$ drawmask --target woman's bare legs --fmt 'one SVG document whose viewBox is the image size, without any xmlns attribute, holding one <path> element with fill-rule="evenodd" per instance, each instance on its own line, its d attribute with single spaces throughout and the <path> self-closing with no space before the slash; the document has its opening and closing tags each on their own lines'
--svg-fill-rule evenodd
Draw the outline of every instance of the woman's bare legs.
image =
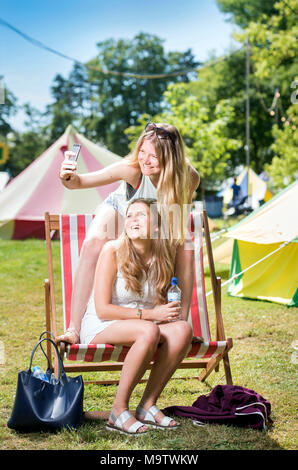
<svg viewBox="0 0 298 470">
<path fill-rule="evenodd" d="M 102 204 L 99 209 L 88 230 L 84 243 L 83 243 L 74 279 L 74 283 L 72 292 L 70 322 L 69 326 L 64 334 L 56 338 L 57 343 L 64 341 L 71 343 L 75 343 L 79 341 L 79 334 L 81 326 L 81 322 L 83 317 L 92 291 L 97 260 L 102 248 L 107 241 L 118 237 L 122 230 L 123 226 L 123 219 L 113 207 L 107 204 Z"/>
<path fill-rule="evenodd" d="M 158 326 L 151 322 L 142 320 L 119 320 L 97 335 L 91 342 L 100 344 L 105 343 L 131 346 L 124 361 L 119 384 L 113 406 L 113 412 L 117 417 L 124 411 L 129 409 L 129 400 L 134 389 L 144 374 L 157 348 L 160 338 L 160 331 Z M 125 431 L 137 420 L 133 417 L 123 424 Z M 137 432 L 143 432 L 147 430 L 148 426 L 142 426 Z M 111 418 L 109 421 L 112 424 Z"/>
<path fill-rule="evenodd" d="M 189 323 L 185 321 L 179 321 L 175 322 L 158 325 L 160 330 L 160 345 L 157 351 L 157 357 L 154 363 L 142 398 L 140 404 L 140 406 L 146 410 L 149 410 L 151 406 L 155 405 L 164 388 L 171 377 L 176 370 L 179 363 L 183 360 L 186 355 L 192 339 L 192 329 Z M 161 411 L 154 416 L 158 424 L 164 417 L 164 415 Z M 178 424 L 173 419 L 169 426 L 174 426 Z M 137 415 L 138 419 L 142 420 L 145 417 L 141 415 Z"/>
</svg>

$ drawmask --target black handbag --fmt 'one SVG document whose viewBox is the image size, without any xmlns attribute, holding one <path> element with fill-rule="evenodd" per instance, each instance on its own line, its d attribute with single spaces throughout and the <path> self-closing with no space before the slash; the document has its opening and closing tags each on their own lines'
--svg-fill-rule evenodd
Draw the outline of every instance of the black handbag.
<svg viewBox="0 0 298 470">
<path fill-rule="evenodd" d="M 83 415 L 83 403 L 84 385 L 82 376 L 74 377 L 67 377 L 64 368 L 58 349 L 54 341 L 49 338 L 44 338 L 39 340 L 32 351 L 29 369 L 18 373 L 18 378 L 15 399 L 13 409 L 9 420 L 7 426 L 18 431 L 28 432 L 39 431 L 57 431 L 65 427 L 76 428 L 80 425 Z M 39 345 L 48 361 L 47 377 L 51 377 L 51 372 L 49 360 L 41 345 L 45 341 L 50 341 L 54 347 L 59 361 L 58 376 L 55 383 L 48 382 L 34 376 L 31 369 L 34 354 Z M 44 332 L 42 335 L 49 332 Z"/>
</svg>

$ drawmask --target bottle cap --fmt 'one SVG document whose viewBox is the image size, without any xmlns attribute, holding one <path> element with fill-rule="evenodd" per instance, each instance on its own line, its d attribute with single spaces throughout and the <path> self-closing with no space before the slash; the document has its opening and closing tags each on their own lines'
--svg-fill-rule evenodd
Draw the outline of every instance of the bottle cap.
<svg viewBox="0 0 298 470">
<path fill-rule="evenodd" d="M 177 277 L 172 277 L 171 284 L 173 285 L 177 285 L 178 282 Z"/>
</svg>

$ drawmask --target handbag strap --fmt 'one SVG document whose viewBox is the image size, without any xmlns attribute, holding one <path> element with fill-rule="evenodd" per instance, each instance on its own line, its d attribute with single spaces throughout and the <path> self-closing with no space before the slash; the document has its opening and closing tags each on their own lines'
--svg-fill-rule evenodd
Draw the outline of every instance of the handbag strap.
<svg viewBox="0 0 298 470">
<path fill-rule="evenodd" d="M 51 368 L 48 356 L 46 354 L 42 346 L 42 344 L 40 344 L 40 347 L 44 355 L 47 360 L 48 363 L 47 376 L 49 371 L 49 375 L 51 375 Z M 55 342 L 55 336 L 49 331 L 45 331 L 40 335 L 39 340 L 42 339 L 43 335 L 47 334 L 52 336 L 52 337 Z"/>
<path fill-rule="evenodd" d="M 42 342 L 46 341 L 50 341 L 54 347 L 55 350 L 57 354 L 58 360 L 58 380 L 61 379 L 62 383 L 66 381 L 66 375 L 62 359 L 61 358 L 57 347 L 55 343 L 52 339 L 48 338 L 42 338 L 44 339 L 40 339 L 33 349 L 31 356 L 30 365 L 28 371 L 32 372 L 31 370 L 33 358 L 37 348 L 41 345 Z M 49 360 L 48 357 L 44 351 L 43 352 L 47 359 L 49 364 Z"/>
</svg>

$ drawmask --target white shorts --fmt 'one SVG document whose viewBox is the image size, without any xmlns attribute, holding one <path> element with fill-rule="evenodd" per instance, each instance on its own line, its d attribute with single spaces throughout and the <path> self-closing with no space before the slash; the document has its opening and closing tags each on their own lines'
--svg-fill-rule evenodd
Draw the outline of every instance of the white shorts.
<svg viewBox="0 0 298 470">
<path fill-rule="evenodd" d="M 80 344 L 90 344 L 93 338 L 102 331 L 109 326 L 119 320 L 103 320 L 98 317 L 96 313 L 93 295 L 89 302 L 84 316 L 82 320 L 80 334 Z"/>
</svg>

